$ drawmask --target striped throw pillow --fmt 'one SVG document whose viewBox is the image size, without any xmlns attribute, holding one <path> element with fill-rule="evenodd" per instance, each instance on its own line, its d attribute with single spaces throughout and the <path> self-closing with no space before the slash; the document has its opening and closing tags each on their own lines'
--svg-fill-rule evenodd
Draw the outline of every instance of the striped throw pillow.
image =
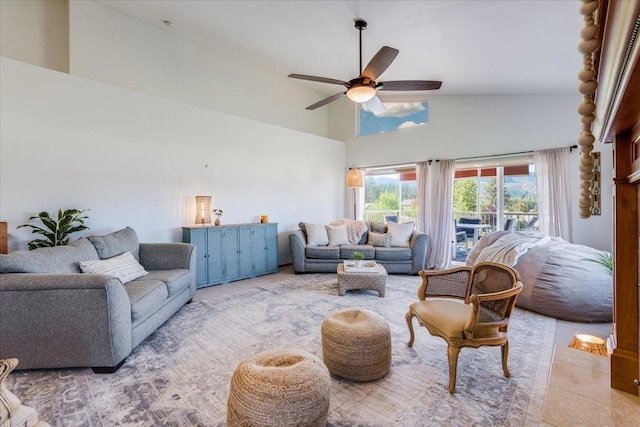
<svg viewBox="0 0 640 427">
<path fill-rule="evenodd" d="M 119 279 L 123 284 L 127 283 L 145 275 L 148 273 L 141 264 L 139 264 L 130 252 L 126 252 L 108 259 L 83 261 L 78 262 L 82 273 L 101 274 L 112 276 Z"/>
</svg>

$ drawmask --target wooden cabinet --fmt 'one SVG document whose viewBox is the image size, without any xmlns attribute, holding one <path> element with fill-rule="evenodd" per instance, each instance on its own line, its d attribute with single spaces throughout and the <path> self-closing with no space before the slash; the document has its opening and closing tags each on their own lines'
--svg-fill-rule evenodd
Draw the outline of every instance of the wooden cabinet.
<svg viewBox="0 0 640 427">
<path fill-rule="evenodd" d="M 640 294 L 639 289 L 640 277 L 639 252 L 640 230 L 640 44 L 638 29 L 640 25 L 640 1 L 610 0 L 600 2 L 596 23 L 600 28 L 601 49 L 597 72 L 598 88 L 596 94 L 596 119 L 594 123 L 594 133 L 597 141 L 614 143 L 614 173 L 613 192 L 614 222 L 614 284 L 613 301 L 614 307 L 613 334 L 610 340 L 611 387 L 637 395 L 640 378 Z"/>
<path fill-rule="evenodd" d="M 188 227 L 183 227 L 183 241 L 194 244 L 197 248 L 196 265 L 196 284 L 197 288 L 278 272 L 278 262 L 277 224 L 273 223 L 266 224 L 245 224 L 204 227 L 200 226 Z"/>
</svg>

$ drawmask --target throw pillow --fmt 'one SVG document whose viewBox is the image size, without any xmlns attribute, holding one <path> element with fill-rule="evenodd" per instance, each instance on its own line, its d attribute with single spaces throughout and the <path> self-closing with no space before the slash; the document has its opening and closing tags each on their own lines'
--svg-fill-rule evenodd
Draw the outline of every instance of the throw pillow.
<svg viewBox="0 0 640 427">
<path fill-rule="evenodd" d="M 388 231 L 387 224 L 383 223 L 371 222 L 369 225 L 369 229 L 374 232 L 381 233 L 387 233 Z"/>
<path fill-rule="evenodd" d="M 387 233 L 382 233 L 368 232 L 368 239 L 367 244 L 371 245 L 375 247 L 391 247 L 391 234 Z"/>
<path fill-rule="evenodd" d="M 329 240 L 327 230 L 324 224 L 314 224 L 306 223 L 305 225 L 307 236 L 307 244 L 317 246 L 326 246 L 329 244 Z"/>
<path fill-rule="evenodd" d="M 103 274 L 115 277 L 119 279 L 124 284 L 148 274 L 144 267 L 138 263 L 130 252 L 126 252 L 122 254 L 108 259 L 100 260 L 81 261 L 79 264 L 82 273 L 99 274 Z"/>
<path fill-rule="evenodd" d="M 328 233 L 329 245 L 332 246 L 346 245 L 350 243 L 348 238 L 347 225 L 343 223 L 343 225 L 332 226 L 330 225 L 326 225 L 327 233 Z"/>
<path fill-rule="evenodd" d="M 92 236 L 88 237 L 89 241 L 93 244 L 101 260 L 114 257 L 128 251 L 133 255 L 137 261 L 139 258 L 139 245 L 136 233 L 130 226 L 123 229 L 103 236 Z"/>
<path fill-rule="evenodd" d="M 414 227 L 414 222 L 406 223 L 396 223 L 390 222 L 387 224 L 388 232 L 391 236 L 391 247 L 408 247 L 410 243 L 410 239 L 412 235 Z"/>
</svg>

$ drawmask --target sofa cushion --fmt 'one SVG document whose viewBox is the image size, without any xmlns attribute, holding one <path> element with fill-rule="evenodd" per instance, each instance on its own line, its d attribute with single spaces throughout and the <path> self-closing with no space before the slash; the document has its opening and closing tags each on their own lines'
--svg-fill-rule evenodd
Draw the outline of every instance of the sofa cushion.
<svg viewBox="0 0 640 427">
<path fill-rule="evenodd" d="M 125 288 L 131 303 L 131 319 L 134 324 L 145 319 L 155 312 L 164 305 L 168 296 L 168 292 L 167 287 L 164 282 L 157 280 L 149 280 L 146 278 L 135 280 L 126 284 Z"/>
<path fill-rule="evenodd" d="M 91 236 L 87 239 L 94 245 L 100 259 L 112 258 L 125 252 L 131 252 L 135 259 L 139 261 L 139 242 L 135 231 L 130 227 L 125 228 L 103 236 Z"/>
<path fill-rule="evenodd" d="M 387 224 L 388 226 L 388 233 L 391 234 L 391 247 L 409 247 L 411 237 L 413 233 L 414 226 L 414 222 L 406 223 L 395 223 L 391 222 Z"/>
<path fill-rule="evenodd" d="M 367 222 L 367 224 L 369 231 L 371 231 L 379 233 L 386 233 L 387 231 L 387 224 L 383 223 L 371 222 Z"/>
<path fill-rule="evenodd" d="M 147 273 L 143 266 L 138 263 L 129 251 L 114 257 L 102 260 L 97 260 L 81 261 L 79 264 L 82 272 L 92 274 L 102 274 L 112 276 L 117 278 L 124 284 L 146 275 Z"/>
<path fill-rule="evenodd" d="M 375 259 L 383 261 L 403 261 L 412 259 L 412 251 L 410 248 L 402 247 L 391 247 L 387 248 L 381 247 L 375 247 Z"/>
<path fill-rule="evenodd" d="M 366 245 L 368 241 L 368 236 L 369 232 L 367 228 L 367 231 L 364 232 L 361 238 L 357 244 L 360 245 Z"/>
<path fill-rule="evenodd" d="M 330 225 L 326 225 L 327 235 L 328 233 L 329 246 L 337 246 L 347 244 L 349 244 L 349 237 L 347 231 L 347 224 L 338 225 L 334 226 Z"/>
<path fill-rule="evenodd" d="M 80 261 L 95 260 L 99 259 L 95 249 L 88 239 L 84 237 L 71 242 L 65 246 L 59 246 L 47 248 L 40 248 L 29 251 L 16 251 L 6 255 L 0 255 L 0 273 L 48 273 L 57 274 L 80 273 L 80 269 L 78 264 Z"/>
<path fill-rule="evenodd" d="M 350 259 L 351 255 L 355 252 L 360 252 L 364 254 L 365 258 L 370 260 L 374 259 L 375 255 L 375 248 L 370 245 L 342 245 L 340 248 L 340 259 Z"/>
<path fill-rule="evenodd" d="M 306 223 L 305 226 L 307 237 L 307 244 L 312 245 L 322 246 L 326 246 L 329 244 L 329 240 L 327 230 L 324 224 L 314 224 Z"/>
<path fill-rule="evenodd" d="M 391 247 L 391 233 L 380 233 L 370 232 L 367 243 L 375 247 Z"/>
<path fill-rule="evenodd" d="M 307 258 L 328 259 L 340 259 L 340 247 L 334 246 L 323 246 L 307 245 L 305 248 L 305 254 Z"/>
<path fill-rule="evenodd" d="M 171 297 L 181 292 L 188 287 L 191 281 L 191 275 L 188 269 L 176 269 L 174 270 L 155 270 L 149 271 L 147 277 L 146 275 L 145 280 L 158 280 L 164 282 L 167 288 L 169 297 Z"/>
</svg>

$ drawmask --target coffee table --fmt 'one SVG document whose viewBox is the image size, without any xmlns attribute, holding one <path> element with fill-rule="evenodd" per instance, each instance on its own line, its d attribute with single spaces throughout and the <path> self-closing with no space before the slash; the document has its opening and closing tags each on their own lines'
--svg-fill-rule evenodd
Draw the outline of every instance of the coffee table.
<svg viewBox="0 0 640 427">
<path fill-rule="evenodd" d="M 338 286 L 339 295 L 343 296 L 347 290 L 364 289 L 368 289 L 377 291 L 380 298 L 384 298 L 387 278 L 387 271 L 383 266 L 377 263 L 374 268 L 362 269 L 367 271 L 346 271 L 343 262 L 337 266 Z"/>
</svg>

